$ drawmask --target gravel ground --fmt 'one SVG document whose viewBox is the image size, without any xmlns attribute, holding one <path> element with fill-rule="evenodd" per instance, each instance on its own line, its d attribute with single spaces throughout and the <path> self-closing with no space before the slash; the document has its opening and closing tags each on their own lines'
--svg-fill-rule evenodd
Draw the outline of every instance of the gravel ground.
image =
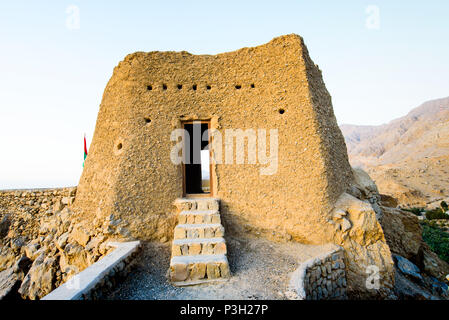
<svg viewBox="0 0 449 320">
<path fill-rule="evenodd" d="M 232 277 L 229 281 L 223 282 L 182 287 L 174 287 L 167 281 L 166 274 L 169 267 L 171 244 L 149 243 L 144 243 L 143 251 L 135 268 L 105 299 L 112 300 L 168 300 L 187 299 L 191 300 L 246 299 L 289 299 L 296 298 L 288 290 L 288 283 L 292 272 L 297 269 L 298 265 L 302 262 L 329 249 L 330 245 L 318 246 L 306 245 L 295 243 L 276 243 L 261 239 L 240 239 L 227 237 L 228 253 Z"/>
</svg>

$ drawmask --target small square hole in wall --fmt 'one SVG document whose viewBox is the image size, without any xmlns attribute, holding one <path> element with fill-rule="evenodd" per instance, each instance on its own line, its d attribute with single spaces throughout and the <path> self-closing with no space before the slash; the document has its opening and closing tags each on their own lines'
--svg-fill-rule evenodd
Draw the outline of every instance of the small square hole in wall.
<svg viewBox="0 0 449 320">
<path fill-rule="evenodd" d="M 211 88 L 210 84 L 209 86 L 208 84 L 206 87 L 207 90 L 210 90 Z"/>
<path fill-rule="evenodd" d="M 197 90 L 197 86 L 195 83 L 192 87 L 193 90 Z"/>
<path fill-rule="evenodd" d="M 119 155 L 123 153 L 124 149 L 124 143 L 122 139 L 120 138 L 118 138 L 114 143 L 113 153 L 118 156 Z"/>
<path fill-rule="evenodd" d="M 153 89 L 152 86 L 153 85 L 148 85 L 147 88 L 147 90 L 151 91 Z"/>
<path fill-rule="evenodd" d="M 255 84 L 251 84 L 250 86 L 251 88 L 255 88 Z"/>
<path fill-rule="evenodd" d="M 182 89 L 182 85 L 180 84 L 177 85 L 178 90 L 181 90 Z"/>
<path fill-rule="evenodd" d="M 284 114 L 285 113 L 285 109 L 281 108 L 277 111 L 281 114 Z"/>
<path fill-rule="evenodd" d="M 235 85 L 235 87 L 237 90 L 241 89 L 241 85 Z"/>
<path fill-rule="evenodd" d="M 167 90 L 167 85 L 165 84 L 162 85 L 163 90 Z"/>
</svg>

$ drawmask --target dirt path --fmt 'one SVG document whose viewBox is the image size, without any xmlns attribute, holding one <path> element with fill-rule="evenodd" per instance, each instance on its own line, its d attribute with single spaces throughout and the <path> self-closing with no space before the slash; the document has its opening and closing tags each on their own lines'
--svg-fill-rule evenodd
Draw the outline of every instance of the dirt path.
<svg viewBox="0 0 449 320">
<path fill-rule="evenodd" d="M 114 290 L 106 299 L 145 300 L 208 299 L 290 299 L 295 297 L 288 290 L 288 284 L 291 274 L 298 266 L 302 262 L 329 249 L 330 245 L 320 246 L 305 245 L 296 243 L 276 243 L 260 239 L 245 239 L 227 238 L 228 250 L 228 258 L 230 263 L 232 278 L 226 282 L 185 287 L 174 287 L 165 279 L 170 259 L 170 244 L 145 243 L 143 252 L 135 269 Z"/>
</svg>

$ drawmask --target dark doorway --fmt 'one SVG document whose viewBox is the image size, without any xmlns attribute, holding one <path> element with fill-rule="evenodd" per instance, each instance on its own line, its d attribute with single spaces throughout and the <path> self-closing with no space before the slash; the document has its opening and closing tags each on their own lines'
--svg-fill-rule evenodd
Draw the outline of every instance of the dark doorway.
<svg viewBox="0 0 449 320">
<path fill-rule="evenodd" d="M 198 195 L 205 194 L 210 194 L 211 190 L 210 175 L 211 170 L 210 161 L 209 138 L 208 133 L 206 133 L 210 126 L 209 121 L 194 121 L 190 122 L 184 122 L 183 127 L 186 133 L 184 138 L 185 148 L 184 175 L 184 194 L 187 195 L 191 194 Z"/>
</svg>

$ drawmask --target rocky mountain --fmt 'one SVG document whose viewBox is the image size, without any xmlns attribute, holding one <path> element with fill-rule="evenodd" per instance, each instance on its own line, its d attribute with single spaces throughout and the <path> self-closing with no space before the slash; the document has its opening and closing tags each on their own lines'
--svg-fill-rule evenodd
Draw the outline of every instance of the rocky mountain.
<svg viewBox="0 0 449 320">
<path fill-rule="evenodd" d="M 432 206 L 443 199 L 449 197 L 449 97 L 426 102 L 411 111 L 405 116 L 379 126 L 340 125 L 340 127 L 345 137 L 350 161 L 353 166 L 359 166 L 365 169 L 377 183 L 381 193 L 393 196 L 399 200 L 399 204 L 406 206 Z"/>
</svg>

